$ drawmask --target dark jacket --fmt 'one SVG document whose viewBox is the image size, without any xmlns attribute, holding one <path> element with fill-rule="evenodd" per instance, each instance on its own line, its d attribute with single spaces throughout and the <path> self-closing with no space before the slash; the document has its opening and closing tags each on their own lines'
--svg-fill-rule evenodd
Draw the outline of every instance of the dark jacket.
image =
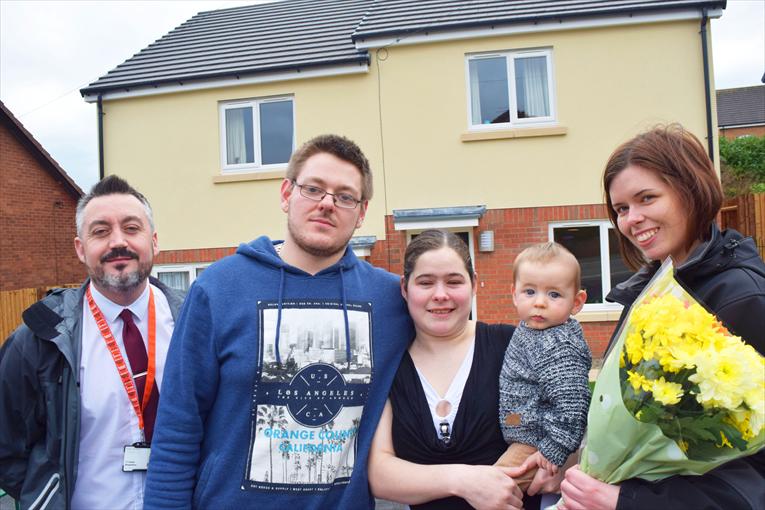
<svg viewBox="0 0 765 510">
<path fill-rule="evenodd" d="M 23 313 L 23 324 L 13 332 L 0 349 L 0 487 L 17 500 L 24 509 L 69 509 L 77 473 L 80 417 L 79 370 L 81 348 L 83 297 L 88 281 L 80 289 L 57 289 Z M 183 293 L 166 287 L 156 279 L 151 282 L 165 294 L 174 319 L 182 303 Z"/>
<path fill-rule="evenodd" d="M 717 316 L 729 330 L 743 339 L 765 356 L 765 264 L 759 255 L 752 239 L 744 237 L 733 229 L 722 232 L 713 224 L 710 240 L 697 247 L 686 261 L 676 268 L 676 277 L 687 290 Z M 655 483 L 633 478 L 622 483 L 616 510 L 658 509 L 669 508 L 676 510 L 728 510 L 765 510 L 765 449 L 754 455 L 727 463 L 702 476 L 673 476 Z M 624 320 L 629 308 L 659 267 L 655 264 L 642 269 L 632 277 L 612 290 L 606 298 L 625 306 L 619 325 Z"/>
</svg>

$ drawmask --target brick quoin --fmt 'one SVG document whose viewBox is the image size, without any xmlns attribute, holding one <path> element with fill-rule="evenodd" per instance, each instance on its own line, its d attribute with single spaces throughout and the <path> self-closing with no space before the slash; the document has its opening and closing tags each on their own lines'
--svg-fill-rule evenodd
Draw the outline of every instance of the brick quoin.
<svg viewBox="0 0 765 510">
<path fill-rule="evenodd" d="M 519 319 L 512 303 L 511 289 L 512 281 L 512 262 L 525 247 L 548 240 L 548 223 L 562 221 L 607 219 L 605 207 L 601 204 L 586 205 L 487 210 L 474 231 L 476 237 L 479 231 L 494 230 L 495 251 L 487 253 L 475 252 L 474 266 L 478 276 L 477 305 L 479 319 L 490 324 L 502 322 L 517 324 Z M 369 263 L 397 274 L 402 274 L 407 236 L 406 231 L 395 231 L 393 216 L 385 216 L 386 239 L 377 241 L 367 259 Z M 212 262 L 235 252 L 235 247 L 163 251 L 156 260 L 156 264 L 176 264 Z M 581 323 L 586 337 L 595 359 L 602 357 L 615 326 L 615 321 Z M 474 246 L 478 246 L 478 238 L 474 237 Z"/>
<path fill-rule="evenodd" d="M 3 122 L 0 126 L 0 232 L 0 290 L 12 290 L 24 288 L 51 286 L 84 281 L 86 274 L 85 269 L 78 259 L 74 250 L 76 198 L 63 187 L 7 126 Z"/>
</svg>

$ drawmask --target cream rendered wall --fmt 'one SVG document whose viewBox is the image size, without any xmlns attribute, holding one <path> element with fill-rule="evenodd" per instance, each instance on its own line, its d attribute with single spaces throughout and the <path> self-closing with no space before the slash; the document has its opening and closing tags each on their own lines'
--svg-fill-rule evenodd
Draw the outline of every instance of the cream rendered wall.
<svg viewBox="0 0 765 510">
<path fill-rule="evenodd" d="M 375 175 L 375 192 L 365 224 L 356 234 L 385 238 L 384 215 L 395 209 L 466 205 L 502 208 L 601 203 L 600 176 L 607 156 L 621 142 L 658 122 L 680 121 L 704 141 L 706 127 L 699 22 L 691 21 L 609 28 L 540 33 L 413 45 L 393 45 L 372 54 L 369 73 L 105 101 L 104 110 L 106 173 L 122 175 L 148 196 L 154 207 L 162 250 L 232 246 L 261 234 L 281 237 L 286 224 L 277 199 L 281 178 L 214 184 L 213 178 L 220 175 L 219 101 L 291 94 L 295 96 L 295 122 L 297 145 L 316 134 L 331 132 L 343 134 L 358 142 L 369 158 Z M 566 135 L 464 142 L 459 138 L 467 129 L 466 53 L 552 47 L 554 84 L 559 124 L 568 128 Z"/>
<path fill-rule="evenodd" d="M 279 205 L 280 178 L 239 182 L 213 183 L 213 177 L 221 175 L 218 104 L 222 101 L 294 94 L 296 145 L 322 132 L 344 134 L 357 142 L 370 160 L 376 179 L 376 195 L 371 202 L 367 220 L 359 235 L 376 235 L 382 238 L 384 231 L 383 187 L 379 169 L 381 157 L 377 102 L 369 99 L 376 95 L 376 84 L 366 73 L 347 76 L 287 81 L 275 83 L 159 95 L 108 101 L 104 102 L 105 165 L 107 174 L 116 174 L 124 177 L 147 196 L 154 209 L 161 250 L 235 246 L 263 234 L 282 239 L 286 226 L 285 216 Z"/>
<path fill-rule="evenodd" d="M 483 204 L 490 208 L 501 208 L 601 203 L 600 176 L 607 157 L 617 145 L 640 131 L 659 122 L 679 121 L 703 140 L 706 134 L 704 88 L 699 23 L 695 21 L 542 33 L 437 43 L 387 47 L 379 60 L 389 209 Z M 553 68 L 559 123 L 569 129 L 566 135 L 465 142 L 460 141 L 460 135 L 467 130 L 468 103 L 465 54 L 552 47 Z"/>
</svg>

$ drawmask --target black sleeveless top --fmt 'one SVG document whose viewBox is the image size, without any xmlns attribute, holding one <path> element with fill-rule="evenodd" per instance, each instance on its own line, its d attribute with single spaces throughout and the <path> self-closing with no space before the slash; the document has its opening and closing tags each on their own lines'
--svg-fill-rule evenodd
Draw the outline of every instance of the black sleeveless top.
<svg viewBox="0 0 765 510">
<path fill-rule="evenodd" d="M 450 442 L 446 444 L 439 438 L 434 427 L 424 391 L 409 353 L 405 352 L 395 378 L 389 395 L 393 410 L 392 435 L 394 450 L 399 458 L 419 464 L 455 464 L 492 465 L 507 448 L 500 429 L 498 416 L 499 376 L 506 348 L 515 328 L 509 325 L 490 325 L 478 322 L 476 326 L 474 355 L 471 367 L 453 425 Z M 468 509 L 472 508 L 464 499 L 452 497 L 411 506 L 412 509 Z"/>
</svg>

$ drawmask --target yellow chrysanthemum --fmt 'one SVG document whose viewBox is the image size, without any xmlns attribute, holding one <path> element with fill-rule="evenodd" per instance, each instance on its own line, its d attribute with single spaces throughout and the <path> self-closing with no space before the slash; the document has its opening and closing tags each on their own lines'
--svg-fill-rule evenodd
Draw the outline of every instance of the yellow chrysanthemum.
<svg viewBox="0 0 765 510">
<path fill-rule="evenodd" d="M 758 388 L 759 382 L 752 371 L 753 367 L 761 366 L 760 356 L 753 348 L 739 341 L 719 342 L 724 346 L 718 350 L 699 352 L 695 358 L 696 366 L 696 373 L 690 376 L 689 380 L 698 384 L 700 393 L 695 398 L 706 408 L 719 407 L 731 410 L 737 409 L 744 401 L 745 396 L 752 394 L 757 401 L 755 392 Z"/>
<path fill-rule="evenodd" d="M 677 404 L 684 393 L 681 385 L 677 383 L 666 381 L 664 377 L 661 377 L 657 380 L 652 381 L 651 391 L 655 400 L 665 405 L 672 405 Z"/>
<path fill-rule="evenodd" d="M 627 379 L 628 381 L 636 392 L 642 389 L 644 391 L 649 391 L 651 388 L 651 383 L 646 377 L 639 373 L 631 370 L 627 371 Z"/>
</svg>

